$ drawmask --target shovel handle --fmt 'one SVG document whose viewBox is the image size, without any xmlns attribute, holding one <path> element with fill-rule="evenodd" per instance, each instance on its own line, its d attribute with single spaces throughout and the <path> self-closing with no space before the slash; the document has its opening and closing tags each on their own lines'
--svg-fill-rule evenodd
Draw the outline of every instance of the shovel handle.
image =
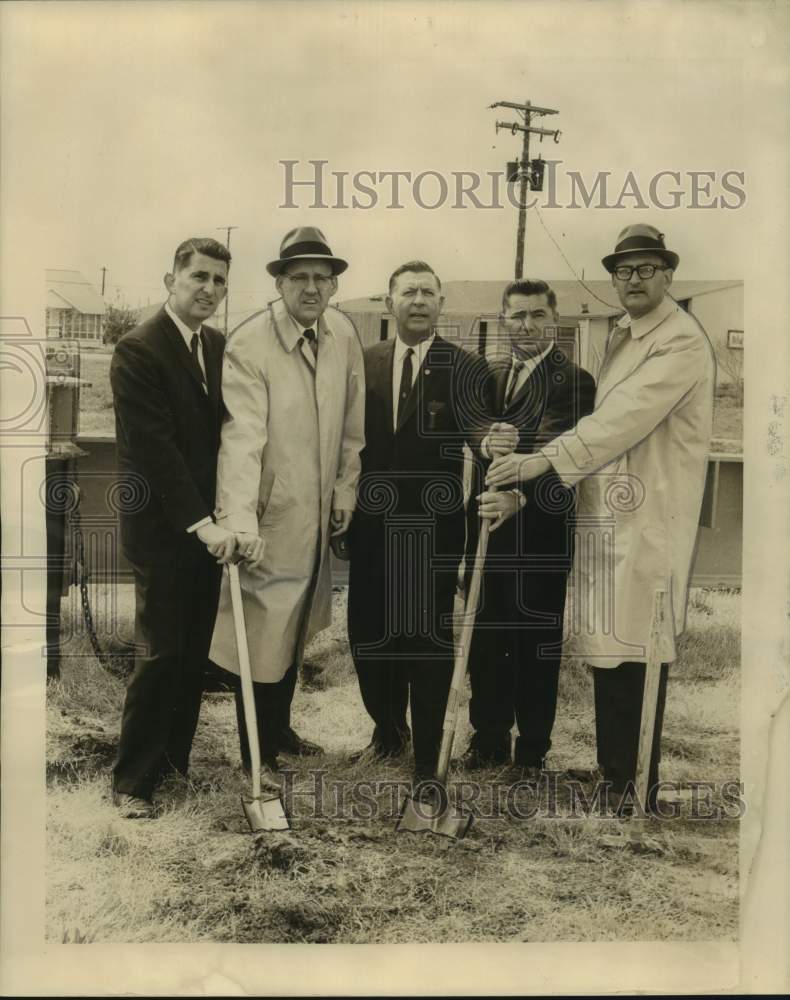
<svg viewBox="0 0 790 1000">
<path fill-rule="evenodd" d="M 470 584 L 461 624 L 459 645 L 455 658 L 451 683 L 444 720 L 442 738 L 437 769 L 437 778 L 444 783 L 448 772 L 459 712 L 463 696 L 462 687 L 466 672 L 477 611 L 490 530 L 490 522 L 485 518 L 481 526 L 475 555 Z"/>
<path fill-rule="evenodd" d="M 244 716 L 250 752 L 252 787 L 252 800 L 260 799 L 261 791 L 260 764 L 260 752 L 256 714 L 243 605 L 243 601 L 237 561 L 227 564 L 236 642 L 238 657 Z"/>
<path fill-rule="evenodd" d="M 639 800 L 646 809 L 650 767 L 657 709 L 657 704 L 661 667 L 660 649 L 666 610 L 666 590 L 655 590 L 649 643 L 647 652 L 638 749 L 635 789 Z"/>
</svg>

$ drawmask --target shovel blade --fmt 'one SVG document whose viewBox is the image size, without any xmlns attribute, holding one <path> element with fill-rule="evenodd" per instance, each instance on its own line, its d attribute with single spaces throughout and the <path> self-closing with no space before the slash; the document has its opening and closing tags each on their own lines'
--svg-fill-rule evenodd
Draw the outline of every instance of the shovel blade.
<svg viewBox="0 0 790 1000">
<path fill-rule="evenodd" d="M 276 795 L 266 798 L 251 798 L 242 795 L 241 799 L 244 812 L 249 825 L 252 832 L 275 831 L 289 830 L 290 826 L 280 797 Z"/>
<path fill-rule="evenodd" d="M 404 832 L 419 833 L 428 832 L 458 840 L 463 839 L 471 826 L 473 817 L 471 813 L 456 809 L 448 803 L 432 803 L 421 800 L 416 800 L 411 796 L 407 796 L 404 801 L 400 816 L 396 825 L 396 832 Z"/>
</svg>

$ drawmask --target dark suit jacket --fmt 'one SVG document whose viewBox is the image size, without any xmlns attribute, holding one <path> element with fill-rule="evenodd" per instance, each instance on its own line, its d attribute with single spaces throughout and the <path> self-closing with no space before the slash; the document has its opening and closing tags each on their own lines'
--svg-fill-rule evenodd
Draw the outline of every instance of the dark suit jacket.
<svg viewBox="0 0 790 1000">
<path fill-rule="evenodd" d="M 203 325 L 203 349 L 208 393 L 202 387 L 200 372 L 182 336 L 164 309 L 123 337 L 116 346 L 109 371 L 115 406 L 118 465 L 125 491 L 119 493 L 123 550 L 133 562 L 144 562 L 157 555 L 164 555 L 177 539 L 183 539 L 186 528 L 212 513 L 215 499 L 216 463 L 223 411 L 221 396 L 221 372 L 225 338 L 216 330 Z"/>
<path fill-rule="evenodd" d="M 484 360 L 437 336 L 416 378 L 399 427 L 393 429 L 392 374 L 395 340 L 384 341 L 365 350 L 366 401 L 365 418 L 365 446 L 361 454 L 362 468 L 350 538 L 351 549 L 349 623 L 352 641 L 374 641 L 386 627 L 381 616 L 383 602 L 388 601 L 387 582 L 392 566 L 392 550 L 387 548 L 387 529 L 399 524 L 413 530 L 424 524 L 423 540 L 410 557 L 413 569 L 417 563 L 434 575 L 434 596 L 421 611 L 434 619 L 451 605 L 455 587 L 455 576 L 465 545 L 465 512 L 463 502 L 463 445 L 491 423 L 491 379 Z"/>
<path fill-rule="evenodd" d="M 574 427 L 580 418 L 593 410 L 596 383 L 589 373 L 572 362 L 560 348 L 555 347 L 539 364 L 506 408 L 503 401 L 511 362 L 492 367 L 497 418 L 518 427 L 519 433 L 518 453 L 529 454 L 536 452 L 558 435 Z M 557 569 L 569 569 L 572 556 L 570 522 L 575 504 L 575 491 L 564 486 L 552 471 L 523 486 L 527 502 L 520 512 L 490 535 L 488 552 L 526 555 L 557 556 Z"/>
</svg>

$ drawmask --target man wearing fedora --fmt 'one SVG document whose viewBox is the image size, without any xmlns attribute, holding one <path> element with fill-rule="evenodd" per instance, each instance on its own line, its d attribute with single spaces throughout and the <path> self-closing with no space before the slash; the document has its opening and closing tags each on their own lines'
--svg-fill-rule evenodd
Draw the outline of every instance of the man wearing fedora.
<svg viewBox="0 0 790 1000">
<path fill-rule="evenodd" d="M 290 726 L 290 707 L 306 641 L 331 622 L 330 536 L 347 531 L 354 508 L 364 430 L 364 368 L 357 332 L 349 318 L 328 303 L 348 262 L 333 255 L 321 230 L 302 226 L 289 232 L 282 241 L 279 258 L 266 265 L 281 297 L 234 329 L 226 346 L 222 383 L 226 412 L 218 461 L 216 521 L 235 533 L 243 561 L 240 569 L 262 757 L 270 783 L 276 780 L 279 752 L 307 755 L 322 753 L 321 748 L 297 735 Z M 238 663 L 228 582 L 224 579 L 210 655 L 218 665 L 238 675 Z M 248 745 L 239 688 L 236 693 L 243 762 L 249 767 Z"/>
<path fill-rule="evenodd" d="M 494 460 L 486 481 L 495 486 L 531 480 L 553 469 L 565 485 L 580 483 L 577 544 L 574 571 L 575 654 L 593 667 L 598 763 L 616 808 L 635 780 L 646 663 L 652 630 L 657 629 L 661 667 L 649 776 L 648 808 L 654 808 L 668 665 L 677 658 L 676 640 L 684 630 L 689 579 L 705 482 L 712 421 L 715 369 L 713 350 L 704 331 L 668 294 L 680 257 L 665 246 L 663 234 L 649 225 L 631 225 L 620 233 L 613 252 L 602 258 L 625 312 L 610 332 L 599 376 L 593 412 L 532 456 L 508 455 Z M 654 622 L 655 594 L 665 592 L 665 615 Z"/>
</svg>

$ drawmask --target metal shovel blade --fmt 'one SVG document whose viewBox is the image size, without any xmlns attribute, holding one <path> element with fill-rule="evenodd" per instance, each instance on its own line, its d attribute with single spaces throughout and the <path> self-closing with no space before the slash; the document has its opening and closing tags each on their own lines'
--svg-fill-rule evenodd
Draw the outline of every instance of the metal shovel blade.
<svg viewBox="0 0 790 1000">
<path fill-rule="evenodd" d="M 436 802 L 427 802 L 408 795 L 404 800 L 400 816 L 396 825 L 396 832 L 418 833 L 429 832 L 457 840 L 463 839 L 470 828 L 473 818 L 473 813 L 458 809 L 448 802 L 446 796 Z"/>
<path fill-rule="evenodd" d="M 281 800 L 279 796 L 253 798 L 242 795 L 241 799 L 244 812 L 249 825 L 252 832 L 289 830 L 290 826 Z"/>
</svg>

